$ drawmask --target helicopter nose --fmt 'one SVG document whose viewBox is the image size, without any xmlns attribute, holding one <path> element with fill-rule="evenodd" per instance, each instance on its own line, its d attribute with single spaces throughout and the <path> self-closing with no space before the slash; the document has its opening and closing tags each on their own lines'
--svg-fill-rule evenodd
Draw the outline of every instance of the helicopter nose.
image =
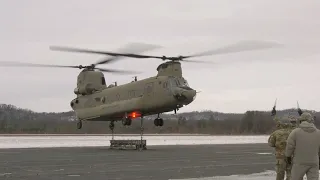
<svg viewBox="0 0 320 180">
<path fill-rule="evenodd" d="M 182 94 L 185 98 L 186 96 L 186 104 L 188 104 L 192 102 L 192 100 L 193 102 L 195 98 L 197 93 L 196 90 L 191 89 L 193 90 L 188 90 L 183 92 Z"/>
</svg>

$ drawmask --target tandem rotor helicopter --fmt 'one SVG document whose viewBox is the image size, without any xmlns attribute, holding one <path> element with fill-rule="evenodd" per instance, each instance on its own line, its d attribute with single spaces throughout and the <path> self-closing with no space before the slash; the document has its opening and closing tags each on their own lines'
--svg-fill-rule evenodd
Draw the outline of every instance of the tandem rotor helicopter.
<svg viewBox="0 0 320 180">
<path fill-rule="evenodd" d="M 279 45 L 278 43 L 258 41 L 245 41 L 213 50 L 186 56 L 182 56 L 172 57 L 144 55 L 132 53 L 117 53 L 113 52 L 89 50 L 77 48 L 53 46 L 50 47 L 51 50 L 106 55 L 110 57 L 90 65 L 84 66 L 80 65 L 76 66 L 34 64 L 15 62 L 8 66 L 33 67 L 47 67 L 70 68 L 75 68 L 82 69 L 77 78 L 77 86 L 74 91 L 77 97 L 70 102 L 70 106 L 74 111 L 78 119 L 77 128 L 82 129 L 82 121 L 110 121 L 110 129 L 113 130 L 115 121 L 122 121 L 123 126 L 130 126 L 133 118 L 141 118 L 141 124 L 144 116 L 153 115 L 159 115 L 154 121 L 155 126 L 163 126 L 164 122 L 160 114 L 173 111 L 176 113 L 179 109 L 193 102 L 198 91 L 189 86 L 188 82 L 183 76 L 181 62 L 198 62 L 186 59 L 190 58 L 238 52 L 245 51 L 256 50 L 270 48 Z M 161 63 L 157 68 L 157 75 L 139 80 L 135 76 L 135 80 L 129 83 L 118 85 L 117 83 L 108 85 L 107 86 L 103 72 L 112 73 L 119 73 L 126 74 L 135 72 L 102 68 L 96 66 L 110 63 L 124 57 L 131 58 L 149 58 L 160 59 L 167 62 Z M 150 50 L 155 47 L 150 47 L 142 51 Z"/>
</svg>

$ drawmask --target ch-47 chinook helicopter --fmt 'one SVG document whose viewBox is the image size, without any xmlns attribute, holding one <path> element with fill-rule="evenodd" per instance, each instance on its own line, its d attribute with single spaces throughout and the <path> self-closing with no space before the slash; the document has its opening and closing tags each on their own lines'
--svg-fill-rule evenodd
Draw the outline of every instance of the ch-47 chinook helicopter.
<svg viewBox="0 0 320 180">
<path fill-rule="evenodd" d="M 63 51 L 98 54 L 112 56 L 93 64 L 86 66 L 74 66 L 52 65 L 21 63 L 25 66 L 38 67 L 62 67 L 83 69 L 79 74 L 77 80 L 77 86 L 73 92 L 78 96 L 69 103 L 76 114 L 78 121 L 77 126 L 79 130 L 82 126 L 82 121 L 110 121 L 110 128 L 113 129 L 115 121 L 121 121 L 124 126 L 130 126 L 133 119 L 140 117 L 142 121 L 143 116 L 154 115 L 159 115 L 154 121 L 155 126 L 163 126 L 164 122 L 160 115 L 162 113 L 174 111 L 175 113 L 180 108 L 193 102 L 197 94 L 196 90 L 190 87 L 187 80 L 183 76 L 181 65 L 180 61 L 187 62 L 196 62 L 198 61 L 185 60 L 189 58 L 237 52 L 262 49 L 274 47 L 278 43 L 255 41 L 241 42 L 221 48 L 191 55 L 174 57 L 159 56 L 143 55 L 131 53 L 120 53 L 101 51 L 88 50 L 76 48 L 52 46 L 51 50 Z M 115 70 L 95 67 L 98 65 L 106 64 L 124 57 L 135 58 L 154 58 L 168 61 L 160 64 L 157 68 L 157 75 L 139 80 L 136 79 L 132 82 L 120 85 L 115 84 L 107 85 L 105 79 L 103 72 L 120 73 L 133 73 L 129 71 Z"/>
</svg>

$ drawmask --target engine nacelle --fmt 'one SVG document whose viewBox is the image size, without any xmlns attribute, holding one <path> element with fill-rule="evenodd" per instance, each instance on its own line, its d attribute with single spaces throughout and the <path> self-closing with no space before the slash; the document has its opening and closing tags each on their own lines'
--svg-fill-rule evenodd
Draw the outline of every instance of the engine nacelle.
<svg viewBox="0 0 320 180">
<path fill-rule="evenodd" d="M 83 86 L 76 88 L 79 90 L 77 91 L 79 94 L 86 95 L 91 94 L 95 91 L 98 91 L 99 89 L 94 87 L 91 83 L 89 83 L 84 86 Z"/>
<path fill-rule="evenodd" d="M 180 62 L 174 62 L 171 61 L 167 62 L 160 64 L 157 68 L 158 73 L 157 76 L 169 76 L 182 77 L 182 73 L 181 64 Z"/>
<path fill-rule="evenodd" d="M 106 88 L 105 80 L 104 76 L 102 72 L 100 72 L 89 70 L 83 70 L 78 76 L 77 84 L 77 88 L 74 91 L 75 94 L 80 95 L 86 95 L 94 93 L 96 91 L 102 90 L 102 89 Z"/>
</svg>

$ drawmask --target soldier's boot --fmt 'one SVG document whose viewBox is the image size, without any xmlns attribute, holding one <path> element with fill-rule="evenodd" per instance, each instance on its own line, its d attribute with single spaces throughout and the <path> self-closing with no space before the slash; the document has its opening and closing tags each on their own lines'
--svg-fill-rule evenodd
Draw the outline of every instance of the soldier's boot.
<svg viewBox="0 0 320 180">
<path fill-rule="evenodd" d="M 280 167 L 282 165 L 278 166 L 277 169 L 276 174 L 277 172 L 276 176 L 276 180 L 284 180 L 285 174 L 285 170 L 284 169 Z"/>
<path fill-rule="evenodd" d="M 285 172 L 277 172 L 276 179 L 277 180 L 284 180 L 285 174 Z"/>
</svg>

